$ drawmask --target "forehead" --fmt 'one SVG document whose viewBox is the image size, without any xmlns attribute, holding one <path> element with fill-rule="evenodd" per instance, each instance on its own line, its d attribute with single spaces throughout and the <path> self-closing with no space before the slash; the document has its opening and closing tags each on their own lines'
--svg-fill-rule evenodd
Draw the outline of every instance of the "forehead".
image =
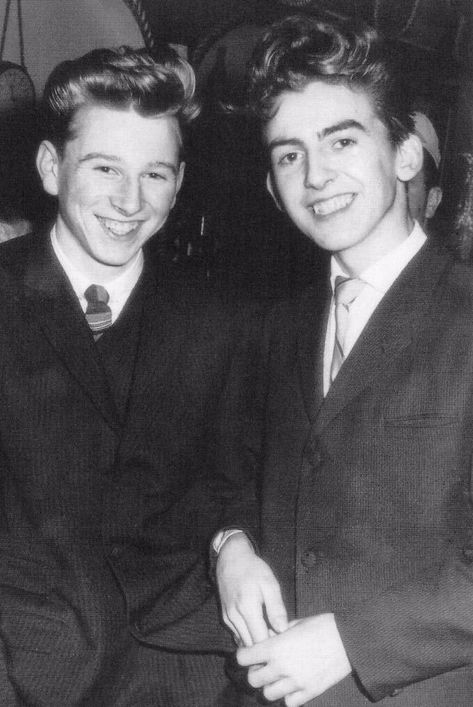
<svg viewBox="0 0 473 707">
<path fill-rule="evenodd" d="M 178 162 L 181 145 L 181 136 L 177 119 L 173 116 L 165 115 L 149 117 L 140 115 L 132 108 L 120 109 L 98 105 L 86 105 L 78 108 L 71 125 L 71 139 L 65 144 L 66 151 L 78 153 L 97 152 L 113 155 L 118 158 L 125 160 L 147 156 L 148 160 L 163 159 Z"/>
<path fill-rule="evenodd" d="M 388 140 L 387 131 L 377 115 L 371 95 L 362 89 L 353 89 L 341 84 L 332 84 L 319 81 L 311 81 L 302 90 L 285 91 L 274 100 L 274 113 L 264 127 L 264 137 L 267 144 L 274 140 L 306 139 L 311 135 L 316 137 L 336 125 L 353 121 L 359 123 L 368 134 L 375 132 L 385 133 Z"/>
</svg>

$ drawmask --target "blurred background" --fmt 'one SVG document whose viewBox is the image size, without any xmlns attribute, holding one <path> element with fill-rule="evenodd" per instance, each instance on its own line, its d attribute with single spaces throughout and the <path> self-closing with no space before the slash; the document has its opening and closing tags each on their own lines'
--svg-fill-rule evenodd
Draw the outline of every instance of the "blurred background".
<svg viewBox="0 0 473 707">
<path fill-rule="evenodd" d="M 187 176 L 180 201 L 166 227 L 155 239 L 155 250 L 178 265 L 195 271 L 195 275 L 244 293 L 256 290 L 269 297 L 289 292 L 317 275 L 319 256 L 316 249 L 297 233 L 275 208 L 264 188 L 266 166 L 256 129 L 243 112 L 245 67 L 257 39 L 272 20 L 297 12 L 321 16 L 364 19 L 384 33 L 397 60 L 404 66 L 406 90 L 412 93 L 417 108 L 428 115 L 436 127 L 440 142 L 443 200 L 431 228 L 465 261 L 473 258 L 473 3 L 469 0 L 247 0 L 0 0 L 0 240 L 26 232 L 29 226 L 48 219 L 52 208 L 41 192 L 34 170 L 34 154 L 37 141 L 35 109 L 49 71 L 59 62 L 100 46 L 146 46 L 151 52 L 161 40 L 170 43 L 195 66 L 204 110 L 190 137 L 187 159 Z"/>
</svg>

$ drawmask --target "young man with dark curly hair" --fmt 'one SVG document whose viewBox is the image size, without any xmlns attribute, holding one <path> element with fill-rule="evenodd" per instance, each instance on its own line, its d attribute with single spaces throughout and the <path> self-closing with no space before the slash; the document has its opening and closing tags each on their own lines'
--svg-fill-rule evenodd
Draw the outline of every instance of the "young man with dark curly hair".
<svg viewBox="0 0 473 707">
<path fill-rule="evenodd" d="M 469 707 L 473 698 L 473 517 L 471 477 L 473 450 L 473 279 L 470 271 L 427 237 L 409 213 L 406 185 L 422 167 L 422 147 L 401 85 L 389 64 L 383 43 L 372 29 L 324 22 L 310 16 L 289 17 L 271 26 L 255 50 L 251 71 L 251 103 L 260 119 L 269 159 L 268 188 L 275 201 L 301 231 L 329 254 L 327 278 L 275 307 L 267 315 L 261 343 L 261 372 L 246 444 L 257 480 L 254 498 L 248 497 L 248 509 L 257 505 L 256 521 L 237 514 L 213 543 L 218 555 L 216 568 L 224 619 L 239 645 L 238 662 L 249 669 L 247 681 L 269 701 L 280 700 L 288 707 L 366 707 L 373 702 L 400 707 Z M 242 698 L 244 704 L 256 704 L 255 696 Z"/>
</svg>

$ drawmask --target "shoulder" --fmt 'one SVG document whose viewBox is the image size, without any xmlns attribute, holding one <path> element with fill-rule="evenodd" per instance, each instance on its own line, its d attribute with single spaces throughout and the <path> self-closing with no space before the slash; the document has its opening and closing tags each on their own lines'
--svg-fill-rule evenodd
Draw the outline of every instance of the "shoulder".
<svg viewBox="0 0 473 707">
<path fill-rule="evenodd" d="M 445 269 L 442 277 L 440 281 L 442 288 L 442 298 L 446 305 L 452 306 L 456 308 L 460 306 L 473 307 L 473 267 L 468 263 L 462 261 L 452 252 L 443 249 L 441 252 L 445 262 Z"/>
<path fill-rule="evenodd" d="M 0 244 L 0 268 L 5 272 L 15 279 L 20 278 L 24 275 L 27 265 L 32 255 L 41 248 L 45 237 L 44 233 L 37 232 L 34 232 L 15 238 Z"/>
</svg>

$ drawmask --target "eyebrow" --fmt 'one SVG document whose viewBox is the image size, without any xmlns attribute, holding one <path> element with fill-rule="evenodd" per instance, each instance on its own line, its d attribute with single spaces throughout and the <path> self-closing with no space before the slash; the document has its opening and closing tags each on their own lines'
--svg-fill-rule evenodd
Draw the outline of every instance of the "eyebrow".
<svg viewBox="0 0 473 707">
<path fill-rule="evenodd" d="M 357 129 L 367 134 L 367 129 L 360 122 L 353 119 L 347 119 L 323 129 L 321 132 L 317 132 L 318 139 L 321 140 L 337 132 L 349 129 Z M 297 138 L 282 138 L 280 139 L 271 140 L 268 146 L 270 151 L 276 148 L 276 147 L 291 144 L 302 147 L 304 145 L 303 141 Z"/>
<path fill-rule="evenodd" d="M 356 129 L 366 133 L 367 129 L 360 122 L 353 119 L 347 119 L 336 124 L 328 127 L 323 130 L 322 133 L 318 133 L 319 138 L 323 138 L 332 134 L 336 132 L 342 131 L 348 129 Z"/>
<path fill-rule="evenodd" d="M 110 154 L 97 152 L 88 153 L 78 161 L 82 163 L 96 159 L 100 159 L 117 163 L 121 162 L 121 160 L 118 156 Z M 162 161 L 156 160 L 156 161 L 148 163 L 147 168 L 150 169 L 162 168 L 163 167 L 170 169 L 173 173 L 173 174 L 177 174 L 178 168 L 172 163 L 166 161 Z"/>
</svg>

